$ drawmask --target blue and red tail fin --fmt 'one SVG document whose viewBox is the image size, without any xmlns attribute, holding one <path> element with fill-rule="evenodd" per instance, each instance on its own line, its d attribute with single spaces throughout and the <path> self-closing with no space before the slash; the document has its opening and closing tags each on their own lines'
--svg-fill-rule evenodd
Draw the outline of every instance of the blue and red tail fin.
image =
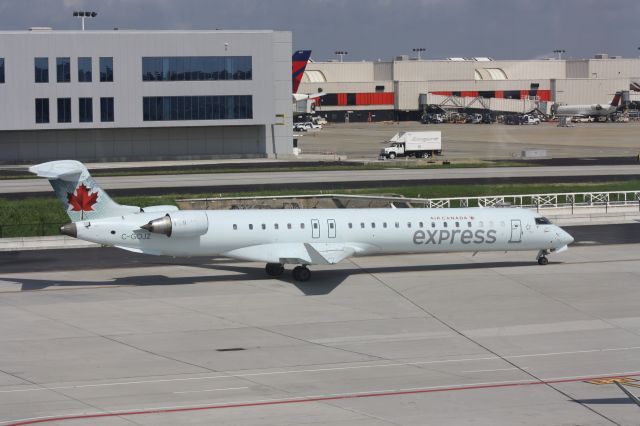
<svg viewBox="0 0 640 426">
<path fill-rule="evenodd" d="M 612 106 L 618 107 L 619 106 L 622 94 L 622 92 L 616 92 L 612 101 L 610 104 Z"/>
<path fill-rule="evenodd" d="M 311 50 L 299 50 L 294 53 L 292 59 L 292 93 L 296 94 L 304 73 L 305 69 L 311 54 Z"/>
</svg>

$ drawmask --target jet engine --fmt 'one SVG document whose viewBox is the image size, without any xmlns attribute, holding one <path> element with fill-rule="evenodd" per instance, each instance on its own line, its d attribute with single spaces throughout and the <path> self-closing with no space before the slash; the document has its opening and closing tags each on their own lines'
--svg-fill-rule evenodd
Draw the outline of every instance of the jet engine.
<svg viewBox="0 0 640 426">
<path fill-rule="evenodd" d="M 180 211 L 168 213 L 163 217 L 150 221 L 146 224 L 140 227 L 152 233 L 163 234 L 169 237 L 192 237 L 204 235 L 208 230 L 208 218 L 205 212 L 199 211 Z"/>
</svg>

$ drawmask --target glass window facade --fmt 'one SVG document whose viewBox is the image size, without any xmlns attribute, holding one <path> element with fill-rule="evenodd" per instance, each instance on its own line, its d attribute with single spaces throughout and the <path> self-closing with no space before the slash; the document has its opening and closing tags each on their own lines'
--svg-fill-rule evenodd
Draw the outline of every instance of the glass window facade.
<svg viewBox="0 0 640 426">
<path fill-rule="evenodd" d="M 57 98 L 57 109 L 58 123 L 71 123 L 71 98 Z"/>
<path fill-rule="evenodd" d="M 5 79 L 4 64 L 4 58 L 0 58 L 0 83 L 5 83 Z"/>
<path fill-rule="evenodd" d="M 92 57 L 78 57 L 78 82 L 92 82 Z"/>
<path fill-rule="evenodd" d="M 35 119 L 36 123 L 49 123 L 49 98 L 35 98 Z"/>
<path fill-rule="evenodd" d="M 48 58 L 44 57 L 37 57 L 34 59 L 35 81 L 37 83 L 45 83 L 49 82 L 49 73 Z"/>
<path fill-rule="evenodd" d="M 71 77 L 70 58 L 68 57 L 56 57 L 56 62 L 57 82 L 71 82 Z"/>
<path fill-rule="evenodd" d="M 252 108 L 252 95 L 242 95 L 240 96 L 183 96 L 143 97 L 143 121 L 164 121 L 187 120 L 213 120 L 236 119 L 253 119 Z"/>
<path fill-rule="evenodd" d="M 252 58 L 248 56 L 233 56 L 225 57 L 203 56 L 193 57 L 142 57 L 142 81 L 199 81 L 222 80 L 252 80 Z"/>
<path fill-rule="evenodd" d="M 92 98 L 79 98 L 79 122 L 93 122 L 92 103 Z"/>
<path fill-rule="evenodd" d="M 101 122 L 114 122 L 114 97 L 100 97 L 100 108 Z"/>
<path fill-rule="evenodd" d="M 113 82 L 113 57 L 100 57 L 99 61 L 100 73 L 100 82 Z"/>
</svg>

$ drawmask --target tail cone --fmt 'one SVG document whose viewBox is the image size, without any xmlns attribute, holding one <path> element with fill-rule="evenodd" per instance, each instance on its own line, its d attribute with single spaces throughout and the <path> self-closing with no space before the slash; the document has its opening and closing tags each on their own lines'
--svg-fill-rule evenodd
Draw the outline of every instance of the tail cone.
<svg viewBox="0 0 640 426">
<path fill-rule="evenodd" d="M 60 233 L 74 238 L 77 238 L 77 227 L 75 223 L 69 223 L 60 227 Z"/>
</svg>

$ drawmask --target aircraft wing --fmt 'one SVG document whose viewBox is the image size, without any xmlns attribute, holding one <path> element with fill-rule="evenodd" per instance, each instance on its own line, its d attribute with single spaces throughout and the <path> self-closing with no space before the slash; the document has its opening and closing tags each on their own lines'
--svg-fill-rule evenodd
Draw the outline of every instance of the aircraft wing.
<svg viewBox="0 0 640 426">
<path fill-rule="evenodd" d="M 268 263 L 299 264 L 311 265 L 316 264 L 334 264 L 356 253 L 357 249 L 346 244 L 342 243 L 271 243 L 244 247 L 223 253 L 224 256 L 241 260 L 256 261 Z"/>
</svg>

